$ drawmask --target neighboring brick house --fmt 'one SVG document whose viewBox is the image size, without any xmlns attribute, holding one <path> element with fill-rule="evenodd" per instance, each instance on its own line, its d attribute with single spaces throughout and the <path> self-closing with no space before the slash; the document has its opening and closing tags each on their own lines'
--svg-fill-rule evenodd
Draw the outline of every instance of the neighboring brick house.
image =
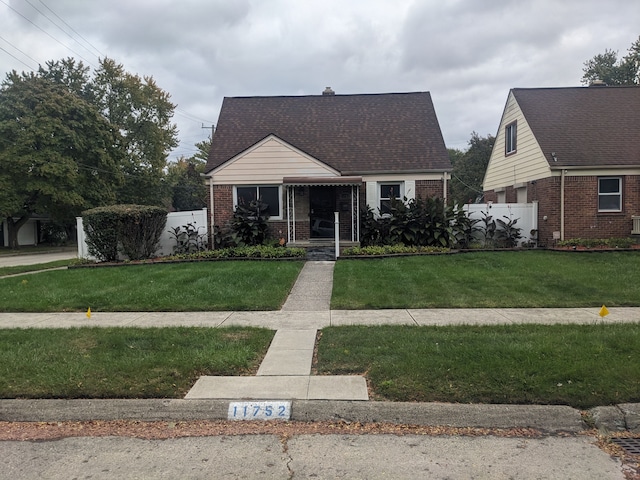
<svg viewBox="0 0 640 480">
<path fill-rule="evenodd" d="M 224 99 L 205 171 L 209 188 L 210 223 L 223 227 L 231 218 L 236 204 L 260 197 L 269 205 L 271 235 L 293 244 L 305 245 L 314 240 L 334 237 L 334 210 L 340 213 L 340 239 L 346 243 L 357 243 L 359 239 L 360 210 L 366 205 L 384 211 L 392 197 L 446 197 L 451 166 L 429 92 L 349 95 L 337 95 L 328 87 L 323 94 L 311 96 L 235 97 Z"/>
<path fill-rule="evenodd" d="M 483 187 L 486 201 L 513 203 L 538 202 L 539 245 L 552 246 L 556 241 L 574 238 L 604 238 L 629 237 L 640 228 L 640 210 L 640 87 L 614 87 L 595 84 L 589 87 L 513 89 L 509 93 L 485 176 Z"/>
</svg>

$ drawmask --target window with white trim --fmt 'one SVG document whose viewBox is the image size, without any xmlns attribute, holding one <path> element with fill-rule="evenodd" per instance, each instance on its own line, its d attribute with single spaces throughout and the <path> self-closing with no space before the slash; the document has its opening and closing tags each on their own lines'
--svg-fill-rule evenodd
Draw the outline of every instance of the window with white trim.
<svg viewBox="0 0 640 480">
<path fill-rule="evenodd" d="M 517 122 L 513 122 L 505 127 L 505 155 L 509 155 L 516 152 L 517 144 Z"/>
<path fill-rule="evenodd" d="M 598 212 L 618 212 L 622 211 L 622 177 L 600 177 L 598 180 Z"/>
<path fill-rule="evenodd" d="M 391 210 L 391 203 L 393 199 L 402 199 L 402 192 L 401 190 L 402 186 L 402 182 L 396 182 L 392 183 L 379 183 L 379 209 L 381 215 L 389 214 Z"/>
<path fill-rule="evenodd" d="M 251 202 L 258 200 L 258 199 L 267 205 L 270 218 L 277 219 L 282 218 L 281 209 L 281 191 L 280 186 L 236 186 L 234 189 L 234 206 L 238 205 L 249 206 Z"/>
</svg>

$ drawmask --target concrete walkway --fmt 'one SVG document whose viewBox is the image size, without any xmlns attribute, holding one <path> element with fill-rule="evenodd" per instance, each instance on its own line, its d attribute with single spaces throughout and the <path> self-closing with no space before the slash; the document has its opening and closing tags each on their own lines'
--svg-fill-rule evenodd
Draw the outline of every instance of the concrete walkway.
<svg viewBox="0 0 640 480">
<path fill-rule="evenodd" d="M 349 400 L 368 400 L 366 380 L 361 376 L 312 376 L 311 371 L 317 332 L 317 327 L 306 328 L 286 326 L 278 329 L 255 377 L 236 377 L 202 376 L 184 398 L 191 399 L 258 399 Z M 304 323 L 305 313 L 312 312 L 329 313 L 333 281 L 334 262 L 318 261 L 307 261 L 301 271 L 282 309 L 290 319 L 297 319 L 299 323 Z"/>
</svg>

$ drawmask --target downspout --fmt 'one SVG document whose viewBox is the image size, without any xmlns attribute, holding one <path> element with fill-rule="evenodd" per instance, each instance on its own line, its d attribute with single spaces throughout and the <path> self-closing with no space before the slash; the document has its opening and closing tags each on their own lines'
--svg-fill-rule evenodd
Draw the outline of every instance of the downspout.
<svg viewBox="0 0 640 480">
<path fill-rule="evenodd" d="M 560 240 L 564 241 L 565 229 L 565 178 L 566 170 L 562 168 L 561 173 L 561 183 L 560 190 L 561 188 L 560 197 Z"/>
<path fill-rule="evenodd" d="M 447 172 L 443 172 L 443 197 L 444 203 L 446 206 L 447 200 Z"/>
</svg>

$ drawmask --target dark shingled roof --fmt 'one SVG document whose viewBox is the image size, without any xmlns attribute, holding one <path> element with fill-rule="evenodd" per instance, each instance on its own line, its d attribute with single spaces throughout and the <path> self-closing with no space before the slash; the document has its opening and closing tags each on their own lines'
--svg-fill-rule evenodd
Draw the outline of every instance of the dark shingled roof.
<svg viewBox="0 0 640 480">
<path fill-rule="evenodd" d="M 598 166 L 629 165 L 640 166 L 640 87 L 591 86 L 591 87 L 516 89 L 511 90 L 551 167 L 582 166 Z M 557 161 L 552 160 L 552 152 L 556 153 Z"/>
<path fill-rule="evenodd" d="M 206 169 L 210 171 L 272 134 L 346 175 L 381 172 L 424 171 L 449 171 L 451 165 L 429 92 L 410 93 L 261 97 L 238 97 L 224 98 Z"/>
</svg>

